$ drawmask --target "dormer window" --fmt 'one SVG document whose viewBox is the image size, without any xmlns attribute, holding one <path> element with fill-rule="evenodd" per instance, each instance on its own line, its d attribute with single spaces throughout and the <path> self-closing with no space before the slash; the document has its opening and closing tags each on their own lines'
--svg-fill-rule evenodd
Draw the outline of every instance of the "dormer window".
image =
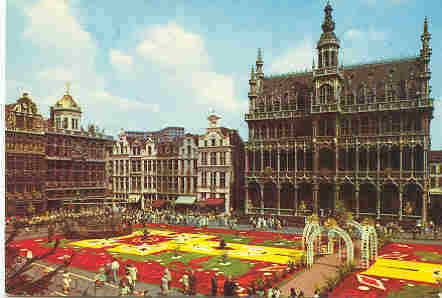
<svg viewBox="0 0 442 298">
<path fill-rule="evenodd" d="M 211 141 L 212 145 L 211 143 L 212 146 L 216 146 L 216 141 L 217 140 L 213 139 Z"/>
</svg>

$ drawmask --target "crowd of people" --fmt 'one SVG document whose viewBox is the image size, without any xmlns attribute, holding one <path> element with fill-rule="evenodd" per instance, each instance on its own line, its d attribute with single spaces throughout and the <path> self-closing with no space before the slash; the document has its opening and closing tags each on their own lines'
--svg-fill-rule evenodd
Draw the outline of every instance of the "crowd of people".
<svg viewBox="0 0 442 298">
<path fill-rule="evenodd" d="M 201 214 L 196 211 L 185 210 L 181 211 L 173 209 L 163 210 L 156 209 L 142 210 L 138 208 L 130 208 L 126 206 L 108 206 L 100 206 L 72 208 L 64 208 L 48 211 L 43 214 L 37 214 L 30 216 L 17 217 L 9 222 L 28 231 L 33 230 L 37 231 L 42 228 L 48 230 L 48 242 L 52 241 L 58 227 L 65 225 L 68 220 L 76 222 L 91 218 L 104 220 L 117 213 L 121 219 L 120 223 L 124 226 L 132 226 L 140 223 L 143 227 L 147 224 L 166 224 L 205 227 L 210 226 L 227 226 L 233 229 L 238 225 L 238 218 L 224 214 Z M 118 285 L 120 296 L 140 294 L 136 289 L 137 267 L 126 265 L 123 276 L 119 276 L 120 268 L 120 263 L 117 259 L 113 259 L 97 271 L 95 278 L 95 289 L 100 288 L 106 282 L 113 282 Z M 275 216 L 259 215 L 250 217 L 249 223 L 254 229 L 271 230 L 280 230 L 286 224 Z M 222 289 L 218 289 L 218 275 L 214 274 L 211 280 L 211 292 L 212 296 L 222 295 L 227 296 L 236 296 L 238 285 L 230 276 L 225 280 Z M 183 295 L 195 295 L 197 280 L 194 270 L 184 273 L 179 281 Z M 384 224 L 377 222 L 376 229 L 379 234 L 390 235 L 411 231 L 401 226 L 396 221 Z M 247 290 L 248 296 L 265 296 L 271 298 L 279 298 L 281 294 L 279 288 L 268 287 L 265 291 L 256 289 L 252 284 Z M 169 296 L 172 277 L 170 271 L 166 268 L 161 277 L 161 295 Z M 431 221 L 423 230 L 421 224 L 418 220 L 411 230 L 416 238 L 416 233 L 429 232 L 438 233 L 440 227 Z M 63 280 L 65 293 L 69 292 L 71 278 L 66 271 Z M 304 297 L 303 291 L 298 288 L 291 288 L 290 297 Z M 150 296 L 149 291 L 143 291 L 143 296 Z M 331 213 L 323 211 L 320 218 Z M 146 229 L 143 237 L 148 238 L 149 236 Z M 319 292 L 316 292 L 314 297 L 321 297 Z"/>
<path fill-rule="evenodd" d="M 250 217 L 249 222 L 250 225 L 255 229 L 260 229 L 267 230 L 265 229 L 276 230 L 281 230 L 283 225 L 280 219 L 276 217 L 272 216 L 253 216 L 255 217 Z"/>
</svg>

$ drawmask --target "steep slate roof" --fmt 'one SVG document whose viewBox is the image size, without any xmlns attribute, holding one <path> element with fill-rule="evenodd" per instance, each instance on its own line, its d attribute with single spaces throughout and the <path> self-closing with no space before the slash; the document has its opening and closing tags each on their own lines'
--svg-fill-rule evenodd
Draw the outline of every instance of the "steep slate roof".
<svg viewBox="0 0 442 298">
<path fill-rule="evenodd" d="M 430 151 L 429 154 L 429 162 L 442 162 L 442 150 L 437 150 L 439 151 Z"/>
<path fill-rule="evenodd" d="M 416 56 L 412 57 L 374 62 L 372 63 L 344 66 L 344 87 L 348 90 L 357 90 L 363 83 L 372 88 L 378 87 L 378 95 L 383 95 L 384 84 L 389 81 L 390 72 L 393 71 L 391 77 L 393 83 L 397 85 L 402 80 L 407 80 L 411 79 L 411 73 L 417 74 L 421 71 L 420 66 L 420 57 Z M 306 72 L 304 73 L 297 73 L 268 76 L 264 77 L 263 84 L 263 90 L 258 96 L 270 95 L 273 93 L 283 93 L 292 91 L 304 93 L 312 90 L 313 86 L 312 82 L 313 72 Z M 379 90 L 381 84 L 382 88 Z"/>
</svg>

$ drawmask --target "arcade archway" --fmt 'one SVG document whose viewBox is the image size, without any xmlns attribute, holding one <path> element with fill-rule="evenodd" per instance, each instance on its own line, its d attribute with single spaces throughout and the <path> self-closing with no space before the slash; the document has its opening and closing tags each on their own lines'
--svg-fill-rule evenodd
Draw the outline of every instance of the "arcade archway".
<svg viewBox="0 0 442 298">
<path fill-rule="evenodd" d="M 360 209 L 360 213 L 372 214 L 376 214 L 376 193 L 377 191 L 375 185 L 367 183 L 360 185 L 359 200 Z"/>
</svg>

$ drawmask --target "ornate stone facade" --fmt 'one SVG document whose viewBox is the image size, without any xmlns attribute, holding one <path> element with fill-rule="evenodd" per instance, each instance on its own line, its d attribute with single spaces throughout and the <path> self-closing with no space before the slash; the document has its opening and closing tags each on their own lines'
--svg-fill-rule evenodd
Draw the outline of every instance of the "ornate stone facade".
<svg viewBox="0 0 442 298">
<path fill-rule="evenodd" d="M 203 201 L 207 199 L 224 199 L 224 208 L 229 215 L 231 209 L 238 210 L 244 206 L 242 189 L 244 170 L 244 145 L 242 140 L 237 131 L 230 129 L 218 126 L 219 117 L 213 113 L 208 117 L 209 125 L 205 134 L 199 137 L 198 183 L 198 200 Z"/>
<path fill-rule="evenodd" d="M 159 199 L 174 201 L 181 196 L 196 197 L 197 171 L 197 157 L 198 151 L 197 136 L 189 134 L 172 138 L 160 136 L 148 137 L 134 137 L 127 136 L 125 132 L 121 132 L 118 141 L 114 144 L 113 153 L 109 162 L 112 169 L 112 186 L 111 190 L 116 198 L 132 201 L 137 201 L 144 198 L 146 204 Z"/>
<path fill-rule="evenodd" d="M 37 106 L 32 100 L 26 92 L 15 104 L 6 105 L 5 142 L 6 146 L 5 151 L 6 171 L 6 214 L 24 213 L 28 211 L 45 208 L 45 184 L 46 164 L 45 159 L 46 139 L 44 131 L 45 122 L 42 116 L 38 112 Z"/>
<path fill-rule="evenodd" d="M 246 146 L 246 181 L 247 213 L 295 214 L 334 208 L 334 201 L 341 198 L 358 218 L 361 214 L 400 219 L 427 218 L 429 179 L 427 166 L 430 147 L 430 122 L 433 117 L 433 100 L 430 96 L 430 72 L 429 67 L 431 53 L 427 20 L 425 19 L 420 56 L 349 66 L 340 66 L 338 61 L 340 44 L 334 33 L 335 24 L 332 18 L 332 8 L 328 3 L 325 9 L 325 19 L 322 26 L 323 32 L 317 44 L 317 67 L 314 62 L 310 72 L 264 77 L 262 56 L 259 50 L 255 68 L 251 71 L 249 99 L 249 111 L 245 117 L 249 130 L 249 140 Z"/>
<path fill-rule="evenodd" d="M 435 204 L 433 205 L 442 206 L 442 151 L 441 150 L 437 151 L 430 151 L 429 159 L 430 175 L 430 196 L 432 203 L 435 202 Z"/>
<path fill-rule="evenodd" d="M 94 126 L 90 126 L 87 132 L 80 127 L 81 115 L 81 109 L 72 97 L 68 93 L 52 107 L 50 119 L 46 120 L 38 114 L 37 107 L 26 93 L 17 102 L 6 107 L 6 170 L 7 202 L 9 202 L 9 214 L 23 214 L 29 212 L 40 212 L 48 209 L 62 206 L 64 201 L 83 199 L 83 203 L 89 203 L 96 199 L 103 200 L 106 194 L 105 165 L 107 152 L 113 144 L 113 138 L 105 135 Z M 62 125 L 57 127 L 57 118 Z"/>
</svg>

